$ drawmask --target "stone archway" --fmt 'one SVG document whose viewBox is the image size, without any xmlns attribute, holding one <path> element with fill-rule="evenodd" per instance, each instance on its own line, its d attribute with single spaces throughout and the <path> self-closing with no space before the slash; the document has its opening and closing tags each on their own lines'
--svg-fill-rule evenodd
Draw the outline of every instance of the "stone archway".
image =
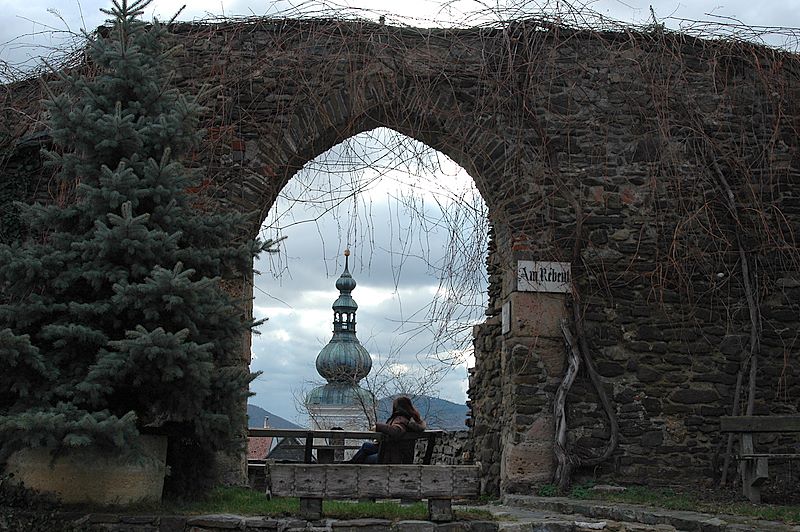
<svg viewBox="0 0 800 532">
<path fill-rule="evenodd" d="M 487 209 L 470 176 L 444 154 L 393 130 L 381 128 L 351 137 L 308 163 L 283 189 L 261 228 L 262 238 L 286 237 L 279 254 L 257 258 L 254 308 L 259 317 L 270 318 L 261 335 L 253 338 L 253 370 L 264 370 L 264 380 L 251 386 L 256 402 L 274 397 L 292 397 L 301 417 L 306 411 L 301 400 L 310 387 L 325 384 L 307 363 L 322 347 L 331 325 L 328 308 L 336 293 L 334 283 L 344 264 L 342 250 L 350 249 L 349 268 L 359 287 L 353 295 L 359 306 L 358 337 L 373 357 L 373 370 L 361 384 L 381 399 L 399 394 L 430 396 L 464 404 L 467 363 L 471 368 L 471 325 L 483 321 L 486 302 L 486 260 L 489 230 Z M 450 406 L 427 400 L 419 406 L 430 425 L 465 431 L 463 412 L 455 415 Z M 295 370 L 294 384 L 268 376 L 273 367 L 265 362 L 273 351 L 283 351 L 282 373 L 289 362 Z M 382 405 L 377 415 L 379 421 L 388 416 Z M 295 414 L 274 412 L 288 418 Z"/>
<path fill-rule="evenodd" d="M 586 329 L 615 400 L 627 442 L 603 470 L 622 479 L 672 470 L 668 459 L 653 457 L 651 446 L 661 441 L 692 455 L 691 466 L 673 471 L 680 477 L 706 476 L 714 443 L 701 434 L 686 438 L 694 421 L 730 402 L 732 387 L 727 376 L 709 377 L 716 385 L 685 369 L 680 353 L 693 344 L 679 340 L 672 346 L 661 331 L 673 327 L 671 313 L 693 315 L 692 288 L 698 280 L 681 277 L 665 242 L 694 210 L 690 205 L 715 188 L 713 178 L 704 180 L 704 193 L 683 191 L 699 174 L 709 176 L 706 150 L 755 162 L 772 183 L 785 183 L 792 170 L 756 157 L 768 145 L 778 161 L 795 153 L 796 142 L 770 143 L 768 132 L 783 129 L 785 139 L 793 138 L 788 122 L 776 122 L 774 108 L 786 108 L 785 87 L 796 76 L 756 48 L 735 49 L 680 37 L 598 33 L 520 21 L 498 28 L 456 30 L 389 27 L 365 22 L 264 20 L 247 24 L 181 25 L 175 31 L 186 47 L 186 82 L 211 79 L 223 86 L 212 107 L 212 146 L 228 152 L 234 164 L 219 164 L 213 179 L 242 210 L 267 209 L 279 190 L 304 163 L 345 138 L 378 126 L 390 127 L 449 156 L 472 176 L 488 207 L 494 233 L 489 262 L 490 294 L 486 323 L 476 329 L 477 361 L 471 385 L 472 437 L 481 462 L 487 491 L 520 492 L 550 480 L 553 468 L 552 398 L 563 371 L 564 349 L 558 321 L 569 315 L 566 296 L 520 292 L 517 288 L 516 261 L 528 259 L 573 263 Z M 601 448 L 608 430 L 590 385 L 585 383 L 573 393 L 573 441 L 589 450 Z M 710 252 L 693 257 L 687 247 L 684 260 L 708 267 L 725 259 Z M 665 271 L 677 282 L 675 290 L 655 281 L 652 272 Z M 652 379 L 659 373 L 671 376 L 689 390 L 701 387 L 703 394 L 686 394 L 670 380 Z M 511 309 L 508 330 L 502 329 L 500 309 L 507 303 Z M 688 239 L 704 239 L 704 228 L 696 226 Z M 728 356 L 711 348 L 711 359 L 721 363 Z M 680 327 L 691 338 L 702 324 Z M 769 77 L 755 74 L 771 64 Z M 719 231 L 730 231 L 732 226 L 720 221 Z M 786 274 L 778 267 L 773 280 Z"/>
<path fill-rule="evenodd" d="M 244 211 L 260 210 L 262 220 L 283 185 L 308 161 L 347 138 L 376 127 L 388 127 L 444 153 L 466 170 L 473 178 L 488 207 L 495 236 L 506 240 L 527 216 L 516 206 L 524 189 L 513 177 L 523 165 L 519 156 L 508 149 L 508 134 L 503 124 L 510 119 L 512 104 L 501 97 L 489 101 L 476 97 L 481 93 L 495 93 L 495 81 L 462 71 L 463 65 L 449 59 L 460 56 L 474 60 L 483 45 L 480 33 L 462 32 L 466 38 L 461 50 L 453 50 L 443 33 L 354 24 L 342 36 L 340 23 L 286 21 L 279 24 L 256 24 L 250 28 L 214 27 L 212 33 L 199 40 L 199 51 L 189 45 L 197 36 L 197 26 L 179 26 L 176 33 L 185 39 L 187 63 L 200 67 L 183 73 L 187 81 L 215 79 L 225 84 L 212 115 L 218 119 L 230 115 L 231 121 L 209 128 L 209 146 L 235 164 L 217 166 L 213 181 L 226 188 L 226 195 Z M 487 474 L 496 478 L 487 485 L 495 492 L 499 485 L 500 464 L 502 446 L 518 447 L 511 432 L 501 437 L 502 429 L 515 414 L 513 405 L 500 405 L 501 417 L 477 407 L 484 401 L 476 397 L 473 404 L 473 424 L 478 426 L 478 448 L 494 448 L 493 454 L 482 458 Z M 524 456 L 514 466 L 516 476 L 528 476 L 538 470 L 537 481 L 551 476 L 552 459 L 533 463 Z M 506 266 L 494 269 L 488 315 L 498 316 Z M 551 432 L 533 431 L 524 441 L 534 440 L 545 455 L 551 447 Z M 209 42 L 222 47 L 224 58 L 202 59 Z M 253 43 L 270 48 L 282 48 L 284 53 L 260 57 Z M 512 258 L 495 256 L 491 259 L 498 265 Z"/>
<path fill-rule="evenodd" d="M 590 474 L 618 479 L 698 480 L 714 476 L 719 415 L 729 412 L 750 320 L 746 312 L 720 312 L 748 307 L 738 264 L 740 246 L 759 261 L 763 329 L 769 338 L 762 350 L 759 402 L 764 411 L 796 411 L 800 385 L 787 374 L 785 358 L 797 353 L 798 307 L 797 178 L 800 174 L 798 56 L 740 42 L 703 40 L 675 34 L 578 30 L 533 20 L 509 22 L 495 28 L 453 29 L 400 28 L 360 21 L 259 19 L 250 21 L 175 25 L 175 35 L 183 47 L 178 82 L 192 93 L 207 84 L 220 88 L 206 101 L 208 136 L 196 160 L 208 168 L 207 191 L 228 208 L 261 213 L 248 230 L 255 231 L 278 192 L 304 163 L 345 138 L 374 127 L 387 126 L 447 154 L 472 176 L 487 204 L 494 231 L 489 257 L 490 295 L 486 324 L 475 328 L 477 363 L 471 379 L 472 435 L 488 491 L 526 491 L 547 478 L 553 465 L 550 411 L 565 356 L 557 321 L 568 314 L 565 295 L 547 296 L 517 290 L 517 260 L 570 262 L 586 339 L 613 400 L 624 439 L 616 453 Z M 588 453 L 602 447 L 608 433 L 591 386 L 585 379 L 569 394 L 571 443 Z M 36 80 L 7 88 L 2 112 L 18 138 L 36 130 L 35 121 L 20 123 L 16 108 L 25 107 L 34 118 L 41 111 L 28 101 Z M 740 211 L 732 212 L 718 176 L 725 176 Z M 501 328 L 501 308 L 510 303 L 508 330 Z"/>
</svg>

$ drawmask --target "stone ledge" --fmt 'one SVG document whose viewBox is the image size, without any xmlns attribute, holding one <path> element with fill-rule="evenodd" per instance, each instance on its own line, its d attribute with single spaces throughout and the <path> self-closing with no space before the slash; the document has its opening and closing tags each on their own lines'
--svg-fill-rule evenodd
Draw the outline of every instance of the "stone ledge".
<svg viewBox="0 0 800 532">
<path fill-rule="evenodd" d="M 491 521 L 460 521 L 444 523 L 435 523 L 430 521 L 412 520 L 393 521 L 381 519 L 357 519 L 347 520 L 325 519 L 317 521 L 307 521 L 295 518 L 275 518 L 256 516 L 242 516 L 230 514 L 212 514 L 196 516 L 175 516 L 133 515 L 106 513 L 86 514 L 72 521 L 79 526 L 89 526 L 88 530 L 100 530 L 112 532 L 215 532 L 233 530 L 260 532 L 270 531 L 279 532 L 305 531 L 310 532 L 498 532 L 499 523 Z"/>
<path fill-rule="evenodd" d="M 236 529 L 240 530 L 244 529 L 244 516 L 225 514 L 213 514 L 211 515 L 205 515 L 189 518 L 186 523 L 191 529 L 195 528 L 216 530 L 223 529 Z"/>
<path fill-rule="evenodd" d="M 782 532 L 791 531 L 800 532 L 800 526 L 771 521 L 759 520 L 743 516 L 715 515 L 698 512 L 673 510 L 614 502 L 570 499 L 565 497 L 541 497 L 518 495 L 508 495 L 503 498 L 504 504 L 516 507 L 547 511 L 563 514 L 579 515 L 597 519 L 611 519 L 616 521 L 640 523 L 653 526 L 667 525 L 681 531 L 698 532 L 743 532 L 747 531 L 758 532 Z"/>
</svg>

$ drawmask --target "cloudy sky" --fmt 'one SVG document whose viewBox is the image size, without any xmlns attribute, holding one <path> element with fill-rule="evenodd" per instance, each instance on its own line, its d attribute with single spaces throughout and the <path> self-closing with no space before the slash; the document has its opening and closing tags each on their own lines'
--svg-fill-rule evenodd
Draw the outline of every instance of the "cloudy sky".
<svg viewBox="0 0 800 532">
<path fill-rule="evenodd" d="M 510 5 L 520 6 L 516 13 L 531 14 L 556 8 L 566 13 L 565 5 L 572 5 L 584 14 L 589 10 L 603 16 L 628 23 L 646 24 L 651 21 L 650 5 L 659 21 L 672 28 L 698 26 L 692 21 L 707 21 L 726 24 L 741 22 L 749 26 L 770 27 L 800 27 L 800 0 L 489 0 L 337 0 L 155 0 L 146 13 L 167 20 L 182 6 L 187 5 L 179 19 L 186 20 L 225 16 L 230 17 L 272 15 L 297 10 L 317 13 L 347 7 L 352 15 L 376 19 L 383 13 L 388 22 L 423 25 L 481 21 L 476 12 L 489 10 L 507 15 L 515 11 L 501 8 Z M 82 28 L 95 29 L 106 18 L 98 10 L 111 4 L 109 0 L 0 0 L 0 59 L 17 64 L 35 65 L 42 54 L 64 48 L 72 35 Z M 778 35 L 766 39 L 774 45 L 798 46 L 795 39 Z"/>
<path fill-rule="evenodd" d="M 485 299 L 485 275 L 482 269 L 485 223 L 481 215 L 483 207 L 470 179 L 454 163 L 418 144 L 379 131 L 370 137 L 361 136 L 322 155 L 289 185 L 262 228 L 262 237 L 286 236 L 278 254 L 265 256 L 257 264 L 255 315 L 269 319 L 253 342 L 253 369 L 264 372 L 252 385 L 252 402 L 292 421 L 306 422 L 298 400 L 321 380 L 314 369 L 315 356 L 331 337 L 331 305 L 337 294 L 333 284 L 343 268 L 342 249 L 352 247 L 351 271 L 359 284 L 353 294 L 358 304 L 358 336 L 376 360 L 371 384 L 378 392 L 421 391 L 460 403 L 466 400 L 466 369 L 471 363 L 470 353 L 459 350 L 468 344 L 469 324 L 480 320 Z M 735 33 L 737 23 L 773 31 L 763 37 L 768 43 L 796 50 L 798 44 L 791 31 L 770 29 L 800 27 L 800 0 L 577 0 L 570 3 L 611 19 L 639 25 L 652 22 L 650 4 L 659 22 L 675 29 L 709 27 L 694 21 L 722 24 Z M 41 64 L 41 57 L 57 54 L 74 44 L 74 34 L 82 28 L 94 29 L 105 20 L 99 9 L 111 3 L 104 0 L 0 0 L 0 79 L 8 79 Z M 442 9 L 442 1 L 341 0 L 325 6 L 348 6 L 351 14 L 367 18 L 385 15 L 388 22 L 422 25 L 448 24 L 448 20 L 482 22 L 508 4 L 520 6 L 528 16 L 558 5 L 564 13 L 564 1 L 459 0 Z M 169 19 L 185 2 L 181 20 L 279 14 L 293 9 L 308 12 L 322 9 L 321 2 L 229 0 L 155 0 L 147 14 Z M 441 281 L 441 271 L 457 272 L 455 279 Z M 398 168 L 398 161 L 411 159 L 411 168 Z"/>
<path fill-rule="evenodd" d="M 278 254 L 263 257 L 256 266 L 255 314 L 269 319 L 254 340 L 252 368 L 265 371 L 253 384 L 254 402 L 281 416 L 294 419 L 297 400 L 320 380 L 313 365 L 316 355 L 331 337 L 332 303 L 339 294 L 333 285 L 344 267 L 342 251 L 351 247 L 350 270 L 358 285 L 353 294 L 358 305 L 356 333 L 375 361 L 368 385 L 380 396 L 398 392 L 423 392 L 463 404 L 466 399 L 466 369 L 472 358 L 461 350 L 468 345 L 470 326 L 482 317 L 486 302 L 484 265 L 486 242 L 485 207 L 470 178 L 455 163 L 420 144 L 388 130 L 378 130 L 368 135 L 362 134 L 320 156 L 289 184 L 262 228 L 263 238 L 285 237 Z M 454 342 L 436 341 L 442 329 L 455 333 Z M 456 275 L 440 283 L 442 271 L 454 271 Z M 411 155 L 411 167 L 398 161 Z"/>
</svg>

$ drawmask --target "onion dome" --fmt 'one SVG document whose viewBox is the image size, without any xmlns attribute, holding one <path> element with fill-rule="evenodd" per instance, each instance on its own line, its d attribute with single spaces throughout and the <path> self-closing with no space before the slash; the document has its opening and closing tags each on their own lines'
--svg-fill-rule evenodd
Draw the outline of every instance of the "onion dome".
<svg viewBox="0 0 800 532">
<path fill-rule="evenodd" d="M 329 383 L 312 390 L 307 397 L 306 403 L 309 405 L 340 406 L 361 405 L 365 407 L 371 407 L 374 401 L 373 395 L 368 391 L 354 384 L 336 383 Z"/>
<path fill-rule="evenodd" d="M 358 382 L 370 373 L 372 365 L 372 360 L 367 350 L 361 345 L 356 336 L 356 311 L 358 307 L 351 294 L 357 283 L 349 273 L 349 250 L 345 250 L 345 269 L 336 282 L 336 287 L 341 293 L 332 306 L 334 312 L 333 329 L 333 337 L 317 356 L 316 367 L 319 374 L 328 381 L 327 385 L 314 389 L 308 397 L 308 403 L 335 404 L 346 404 L 363 401 L 362 394 L 369 393 L 357 386 Z"/>
<path fill-rule="evenodd" d="M 316 368 L 319 374 L 329 382 L 346 383 L 356 383 L 368 375 L 372 365 L 371 357 L 365 348 L 358 342 L 343 341 L 340 334 L 339 341 L 334 337 L 320 352 L 316 360 Z"/>
</svg>

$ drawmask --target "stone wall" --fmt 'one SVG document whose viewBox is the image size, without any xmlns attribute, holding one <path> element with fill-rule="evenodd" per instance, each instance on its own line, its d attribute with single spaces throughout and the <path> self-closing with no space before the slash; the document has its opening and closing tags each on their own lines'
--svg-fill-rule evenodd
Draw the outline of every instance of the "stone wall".
<svg viewBox="0 0 800 532">
<path fill-rule="evenodd" d="M 473 463 L 471 451 L 471 447 L 468 430 L 452 431 L 444 433 L 442 437 L 437 438 L 434 448 L 431 460 L 431 464 L 447 465 L 461 465 Z M 426 451 L 427 445 L 427 441 L 423 440 L 417 440 L 415 450 L 415 456 L 414 463 L 421 463 Z"/>
<path fill-rule="evenodd" d="M 491 229 L 487 262 L 490 307 L 486 310 L 487 318 L 485 322 L 473 328 L 473 346 L 476 357 L 475 366 L 469 369 L 469 403 L 471 417 L 466 421 L 470 428 L 471 442 L 470 454 L 473 460 L 481 466 L 482 493 L 497 494 L 500 490 L 500 463 L 502 455 L 500 441 L 501 429 L 505 421 L 502 399 L 503 388 L 500 350 L 502 345 L 500 339 L 500 309 L 497 303 L 502 300 L 502 287 L 503 271 L 499 264 L 493 228 Z"/>
<path fill-rule="evenodd" d="M 486 492 L 527 492 L 552 475 L 553 398 L 563 373 L 564 349 L 558 322 L 578 317 L 620 424 L 620 446 L 600 468 L 577 472 L 628 482 L 709 482 L 719 474 L 719 453 L 726 439 L 719 432 L 718 416 L 732 411 L 734 382 L 744 353 L 749 352 L 750 310 L 743 280 L 742 255 L 749 265 L 760 341 L 757 413 L 797 413 L 800 388 L 793 365 L 800 350 L 800 281 L 797 236 L 800 232 L 800 164 L 797 128 L 800 100 L 799 57 L 739 42 L 700 40 L 678 34 L 582 31 L 530 21 L 514 21 L 502 27 L 460 30 L 399 28 L 358 21 L 265 20 L 175 26 L 176 38 L 183 46 L 178 84 L 191 91 L 208 84 L 221 87 L 208 102 L 206 145 L 195 159 L 207 168 L 206 193 L 228 208 L 260 213 L 248 231 L 255 232 L 279 191 L 307 161 L 350 136 L 380 126 L 392 128 L 449 155 L 472 176 L 488 207 L 493 233 L 489 262 L 490 288 L 486 322 L 474 328 L 476 363 L 470 375 L 472 455 L 484 467 Z M 581 455 L 599 454 L 608 436 L 609 425 L 585 372 L 580 374 L 568 397 L 569 444 Z M 516 284 L 516 260 L 569 261 L 574 275 L 573 294 L 550 295 L 518 292 Z M 510 304 L 509 331 L 502 334 L 499 309 Z M 5 110 L 30 104 L 17 102 L 11 89 L 3 94 Z M 24 116 L 39 117 L 39 111 L 27 107 Z"/>
</svg>

